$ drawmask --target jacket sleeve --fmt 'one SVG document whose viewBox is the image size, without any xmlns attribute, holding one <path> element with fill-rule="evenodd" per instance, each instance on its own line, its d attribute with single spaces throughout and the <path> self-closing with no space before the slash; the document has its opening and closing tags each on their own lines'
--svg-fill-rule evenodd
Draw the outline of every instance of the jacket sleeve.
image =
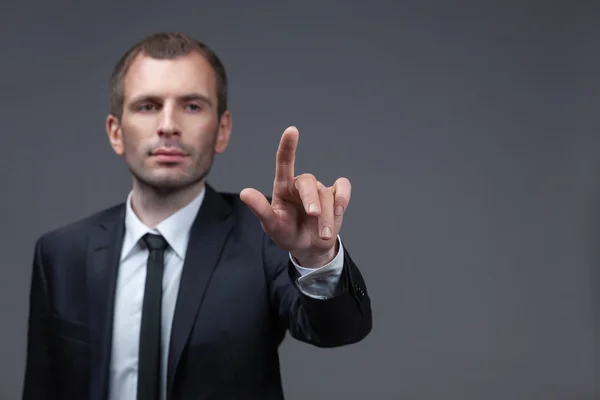
<svg viewBox="0 0 600 400">
<path fill-rule="evenodd" d="M 345 247 L 343 247 L 343 268 L 334 296 L 321 299 L 309 296 L 303 293 L 298 286 L 299 273 L 286 252 L 277 246 L 266 234 L 263 243 L 263 258 L 271 303 L 281 327 L 288 330 L 293 337 L 303 342 L 320 347 L 337 347 L 352 344 L 363 340 L 372 330 L 372 320 L 371 303 L 363 277 Z"/>
<path fill-rule="evenodd" d="M 50 320 L 51 312 L 43 264 L 43 254 L 41 240 L 36 241 L 30 285 L 28 327 L 26 351 L 26 364 L 22 400 L 43 400 L 52 399 L 56 397 L 55 393 L 54 380 L 52 375 L 51 354 L 48 325 Z"/>
</svg>

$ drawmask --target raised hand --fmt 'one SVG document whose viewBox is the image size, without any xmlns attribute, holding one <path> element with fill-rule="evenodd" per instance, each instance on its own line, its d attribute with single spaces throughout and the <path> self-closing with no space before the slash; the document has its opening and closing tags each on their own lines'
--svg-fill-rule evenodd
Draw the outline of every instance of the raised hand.
<svg viewBox="0 0 600 400">
<path fill-rule="evenodd" d="M 264 230 L 280 247 L 290 252 L 302 266 L 317 268 L 331 261 L 337 252 L 337 236 L 341 228 L 344 213 L 349 203 L 351 195 L 351 185 L 348 179 L 339 177 L 330 188 L 324 185 L 311 174 L 294 175 L 295 154 L 298 145 L 299 133 L 295 127 L 289 127 L 283 132 L 276 157 L 276 169 L 271 204 L 263 194 L 254 189 L 246 188 L 240 194 L 241 198 L 259 219 Z"/>
</svg>

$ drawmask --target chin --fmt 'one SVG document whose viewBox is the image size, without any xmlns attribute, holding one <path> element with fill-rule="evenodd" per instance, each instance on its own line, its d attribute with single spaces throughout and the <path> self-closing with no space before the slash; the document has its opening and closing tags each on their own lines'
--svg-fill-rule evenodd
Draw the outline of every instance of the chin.
<svg viewBox="0 0 600 400">
<path fill-rule="evenodd" d="M 145 183 L 149 186 L 153 187 L 157 189 L 170 190 L 180 190 L 194 185 L 196 181 L 191 181 L 188 179 L 166 178 L 162 177 L 164 178 L 150 179 L 143 183 Z"/>
<path fill-rule="evenodd" d="M 136 180 L 142 185 L 151 188 L 156 191 L 169 192 L 174 192 L 184 190 L 197 185 L 205 178 L 205 174 L 192 177 L 188 174 L 184 174 L 179 171 L 170 171 L 166 173 L 146 174 L 134 174 Z"/>
<path fill-rule="evenodd" d="M 163 164 L 155 166 L 143 165 L 134 165 L 128 164 L 129 169 L 135 180 L 142 185 L 160 191 L 180 191 L 197 185 L 203 181 L 208 174 L 212 165 L 197 165 L 193 168 L 179 164 L 170 164 L 172 165 Z"/>
</svg>

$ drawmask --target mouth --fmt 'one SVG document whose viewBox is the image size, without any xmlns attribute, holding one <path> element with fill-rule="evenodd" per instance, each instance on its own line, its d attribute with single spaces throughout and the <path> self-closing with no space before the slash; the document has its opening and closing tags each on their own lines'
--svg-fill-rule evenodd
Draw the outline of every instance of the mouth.
<svg viewBox="0 0 600 400">
<path fill-rule="evenodd" d="M 151 153 L 151 157 L 158 162 L 163 163 L 176 163 L 181 161 L 188 156 L 187 154 L 178 149 L 163 148 L 155 150 Z"/>
</svg>

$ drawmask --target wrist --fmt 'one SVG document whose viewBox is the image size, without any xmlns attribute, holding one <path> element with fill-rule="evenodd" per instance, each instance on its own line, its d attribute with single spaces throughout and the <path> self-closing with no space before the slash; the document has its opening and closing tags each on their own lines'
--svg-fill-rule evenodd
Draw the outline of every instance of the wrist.
<svg viewBox="0 0 600 400">
<path fill-rule="evenodd" d="M 292 256 L 300 266 L 307 268 L 319 268 L 328 264 L 336 257 L 337 251 L 338 246 L 337 241 L 335 246 L 328 250 L 322 251 L 315 251 L 311 250 L 307 251 L 291 252 Z"/>
</svg>

